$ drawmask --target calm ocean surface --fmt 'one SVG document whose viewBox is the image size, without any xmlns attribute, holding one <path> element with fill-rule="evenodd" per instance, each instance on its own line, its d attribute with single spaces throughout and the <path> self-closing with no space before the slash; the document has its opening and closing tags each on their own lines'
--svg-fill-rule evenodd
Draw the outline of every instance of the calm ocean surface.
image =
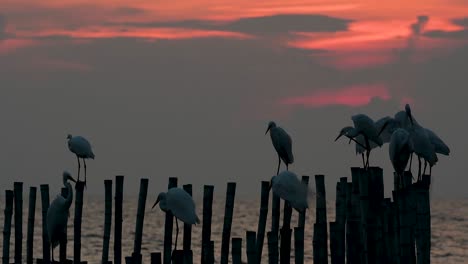
<svg viewBox="0 0 468 264">
<path fill-rule="evenodd" d="M 431 201 L 432 223 L 432 263 L 468 263 L 468 200 L 433 200 Z M 104 204 L 103 199 L 85 198 L 82 227 L 82 259 L 91 263 L 100 263 L 102 251 L 102 243 L 104 216 Z M 163 251 L 164 214 L 158 209 L 151 210 L 154 197 L 149 196 L 143 234 L 142 252 L 145 263 L 149 263 L 150 252 Z M 245 230 L 251 230 L 256 231 L 260 204 L 258 200 L 238 200 L 235 205 L 234 217 L 232 229 L 232 236 L 245 238 Z M 130 255 L 133 249 L 133 244 L 137 205 L 137 197 L 125 197 L 124 202 L 122 253 L 123 257 Z M 220 253 L 224 207 L 224 197 L 215 197 L 213 207 L 212 232 L 211 236 L 215 243 L 215 256 L 217 263 L 220 257 Z M 42 245 L 41 230 L 42 222 L 40 208 L 40 193 L 38 193 L 36 205 L 36 219 L 34 241 L 34 258 L 42 257 Z M 308 211 L 305 238 L 305 263 L 312 263 L 312 228 L 315 214 L 313 209 Z M 200 263 L 201 225 L 193 227 L 192 241 L 195 263 Z M 73 251 L 73 221 L 74 209 L 72 205 L 68 233 L 68 255 L 71 256 Z M 24 200 L 24 214 L 23 235 L 24 239 L 23 255 L 25 260 L 26 245 L 27 215 L 28 199 L 26 194 Z M 328 221 L 334 221 L 334 201 L 328 201 Z M 267 263 L 267 242 L 265 237 L 262 262 Z M 113 259 L 113 237 L 114 223 L 112 223 L 112 230 L 109 254 Z M 11 262 L 13 262 L 14 229 L 12 233 L 10 252 Z M 201 200 L 197 200 L 197 210 L 200 220 L 202 217 L 202 207 Z M 181 224 L 181 232 L 179 238 L 179 248 L 182 248 L 182 236 L 183 230 Z M 0 197 L 1 210 L 4 210 L 4 196 Z M 245 241 L 243 241 L 243 260 L 246 260 L 245 251 Z M 294 211 L 292 223 L 297 223 L 297 215 Z M 4 214 L 0 213 L 0 222 L 3 227 Z M 270 215 L 269 213 L 267 230 L 270 226 Z M 3 240 L 0 238 L 0 247 L 3 247 Z M 58 257 L 58 247 L 54 255 Z M 51 195 L 51 200 L 56 196 Z"/>
</svg>

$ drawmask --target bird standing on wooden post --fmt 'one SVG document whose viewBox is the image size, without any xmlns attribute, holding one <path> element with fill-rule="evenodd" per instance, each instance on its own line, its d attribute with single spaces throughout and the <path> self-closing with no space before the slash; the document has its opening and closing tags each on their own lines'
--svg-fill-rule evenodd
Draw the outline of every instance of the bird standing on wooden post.
<svg viewBox="0 0 468 264">
<path fill-rule="evenodd" d="M 392 134 L 389 146 L 389 153 L 390 159 L 395 171 L 400 179 L 400 184 L 404 184 L 403 178 L 403 174 L 405 170 L 409 160 L 410 156 L 412 153 L 412 149 L 410 141 L 410 134 L 405 129 L 399 128 Z"/>
<path fill-rule="evenodd" d="M 83 137 L 79 136 L 73 136 L 69 133 L 67 137 L 68 141 L 68 147 L 70 151 L 76 155 L 78 163 L 78 177 L 77 179 L 79 182 L 81 164 L 80 163 L 80 158 L 83 160 L 85 173 L 85 178 L 84 182 L 86 187 L 86 159 L 93 159 L 94 161 L 95 156 L 92 150 L 91 145 L 88 140 Z"/>
<path fill-rule="evenodd" d="M 272 192 L 282 199 L 291 204 L 291 206 L 299 212 L 305 211 L 308 207 L 307 196 L 313 193 L 309 191 L 307 185 L 306 185 L 300 181 L 296 174 L 290 171 L 282 171 L 279 175 L 273 176 L 270 182 L 270 188 L 274 191 Z"/>
<path fill-rule="evenodd" d="M 291 138 L 286 131 L 282 128 L 276 125 L 276 122 L 270 121 L 266 130 L 265 135 L 270 131 L 270 136 L 274 147 L 278 155 L 278 161 L 277 176 L 279 173 L 280 165 L 282 159 L 285 164 L 288 171 L 288 165 L 293 163 L 294 159 L 292 151 L 292 142 Z"/>
<path fill-rule="evenodd" d="M 63 174 L 63 185 L 67 188 L 68 192 L 66 199 L 60 194 L 53 200 L 48 209 L 47 214 L 47 232 L 51 247 L 52 261 L 54 260 L 53 253 L 54 249 L 59 243 L 62 239 L 66 241 L 66 236 L 67 220 L 69 216 L 69 209 L 71 205 L 73 198 L 73 189 L 71 185 L 68 181 L 69 180 L 76 182 L 66 170 Z"/>
<path fill-rule="evenodd" d="M 161 192 L 158 196 L 156 201 L 152 207 L 153 208 L 159 203 L 160 209 L 165 212 L 170 212 L 176 219 L 176 230 L 175 251 L 177 248 L 177 242 L 179 230 L 177 218 L 178 219 L 187 224 L 199 224 L 200 222 L 195 210 L 195 204 L 192 197 L 184 190 L 178 187 L 169 189 L 167 192 Z"/>
</svg>

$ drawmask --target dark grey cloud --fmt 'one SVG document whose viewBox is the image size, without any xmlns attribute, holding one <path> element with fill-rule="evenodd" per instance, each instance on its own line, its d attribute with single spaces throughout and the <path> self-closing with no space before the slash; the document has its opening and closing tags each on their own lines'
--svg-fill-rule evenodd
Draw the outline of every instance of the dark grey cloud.
<svg viewBox="0 0 468 264">
<path fill-rule="evenodd" d="M 420 35 L 424 29 L 424 28 L 429 20 L 429 17 L 426 15 L 421 15 L 417 17 L 417 22 L 413 23 L 410 28 L 411 28 L 413 35 Z"/>
<path fill-rule="evenodd" d="M 468 17 L 464 17 L 466 18 L 460 18 L 452 20 L 453 23 L 460 26 L 464 27 L 468 27 Z"/>
<path fill-rule="evenodd" d="M 1 40 L 7 37 L 6 28 L 6 17 L 4 15 L 0 14 L 0 40 Z"/>
<path fill-rule="evenodd" d="M 437 30 L 432 30 L 425 33 L 424 35 L 428 37 L 437 38 L 457 39 L 468 39 L 468 29 L 464 29 L 464 30 L 451 31 Z"/>
<path fill-rule="evenodd" d="M 146 13 L 146 10 L 138 8 L 130 7 L 121 7 L 114 9 L 114 13 L 118 15 L 127 15 L 131 16 L 136 15 L 140 15 Z"/>
</svg>

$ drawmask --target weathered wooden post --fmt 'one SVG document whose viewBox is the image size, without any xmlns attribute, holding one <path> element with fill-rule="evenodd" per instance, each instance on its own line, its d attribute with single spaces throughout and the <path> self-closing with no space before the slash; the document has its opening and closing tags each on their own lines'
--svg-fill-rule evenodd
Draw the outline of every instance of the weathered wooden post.
<svg viewBox="0 0 468 264">
<path fill-rule="evenodd" d="M 262 181 L 261 186 L 261 200 L 260 213 L 257 232 L 256 245 L 256 250 L 257 260 L 258 264 L 262 263 L 261 262 L 265 234 L 267 217 L 268 213 L 269 192 L 270 190 L 270 182 L 268 181 Z"/>
<path fill-rule="evenodd" d="M 347 178 L 343 176 L 337 184 L 336 189 L 336 202 L 335 200 L 336 218 L 335 223 L 336 239 L 337 244 L 336 245 L 336 263 L 345 263 L 345 248 L 346 244 L 345 241 L 346 237 L 345 236 L 346 216 L 347 206 L 346 202 L 347 190 Z M 332 239 L 331 234 L 329 239 Z"/>
<path fill-rule="evenodd" d="M 14 211 L 15 233 L 15 254 L 14 258 L 16 264 L 22 264 L 22 240 L 23 236 L 22 229 L 22 224 L 23 216 L 22 218 L 23 210 L 23 182 L 14 182 L 14 207 L 15 213 Z"/>
<path fill-rule="evenodd" d="M 193 253 L 191 249 L 192 225 L 190 224 L 184 224 L 183 247 L 184 257 L 184 264 L 192 264 L 193 262 Z M 191 197 L 192 195 L 192 185 L 190 184 L 185 184 L 184 186 L 183 184 L 183 188 Z"/>
<path fill-rule="evenodd" d="M 115 221 L 114 230 L 114 264 L 121 264 L 122 258 L 122 231 L 123 211 L 122 213 L 123 205 L 123 190 L 124 176 L 118 175 L 120 176 L 116 176 L 115 183 L 116 181 L 115 190 L 115 206 L 114 211 L 115 209 L 114 217 Z"/>
<path fill-rule="evenodd" d="M 291 256 L 290 257 L 291 249 L 291 241 L 292 231 L 290 227 L 291 220 L 292 214 L 292 208 L 289 202 L 285 201 L 284 204 L 283 219 L 283 223 L 282 227 L 280 231 L 281 232 L 281 236 L 280 243 L 281 243 L 280 250 L 280 263 L 283 264 L 289 264 Z"/>
<path fill-rule="evenodd" d="M 220 263 L 223 264 L 228 264 L 231 231 L 233 216 L 234 205 L 236 188 L 236 182 L 228 182 L 227 185 L 226 198 L 225 209 L 223 229 L 222 238 L 221 252 Z"/>
<path fill-rule="evenodd" d="M 13 213 L 13 209 L 14 193 L 12 190 L 6 190 L 5 193 L 5 202 L 4 219 L 3 240 L 3 252 L 2 263 L 5 264 L 9 264 L 10 239 L 11 235 L 11 222 Z"/>
<path fill-rule="evenodd" d="M 352 264 L 359 264 L 362 250 L 361 239 L 360 207 L 359 204 L 359 182 L 360 168 L 356 167 L 351 168 L 352 179 L 352 183 L 348 183 L 347 192 L 347 206 L 346 240 L 346 253 L 347 263 Z"/>
<path fill-rule="evenodd" d="M 368 263 L 368 222 L 367 224 L 368 219 L 369 201 L 368 194 L 369 186 L 368 188 L 369 180 L 369 174 L 368 170 L 362 169 L 359 176 L 359 190 L 360 194 L 359 196 L 359 200 L 361 216 L 361 243 L 363 247 L 361 258 L 361 263 L 366 264 Z"/>
<path fill-rule="evenodd" d="M 376 167 L 370 167 L 367 172 L 368 174 L 368 205 L 369 207 L 367 219 L 368 233 L 368 263 L 383 263 L 386 259 L 383 258 L 383 237 L 382 214 L 382 206 L 384 199 L 383 172 L 382 168 Z"/>
<path fill-rule="evenodd" d="M 417 231 L 418 235 L 417 244 L 417 264 L 423 264 L 430 263 L 431 239 L 431 227 L 430 204 L 430 199 L 429 195 L 430 181 L 431 179 L 429 175 L 422 175 L 422 182 L 418 186 L 416 191 L 417 199 Z"/>
<path fill-rule="evenodd" d="M 132 256 L 133 264 L 141 264 L 141 258 L 142 260 L 141 252 L 141 248 L 142 238 L 144 219 L 146 204 L 148 185 L 148 179 L 143 177 L 140 181 L 140 187 L 138 205 L 137 212 L 137 216 L 135 229 L 134 250 Z"/>
<path fill-rule="evenodd" d="M 324 175 L 315 175 L 316 187 L 316 222 L 314 225 L 313 243 L 313 247 L 314 263 L 319 264 L 328 263 L 327 228 L 326 196 L 324 179 Z"/>
<path fill-rule="evenodd" d="M 50 261 L 50 246 L 47 231 L 47 213 L 49 206 L 49 186 L 46 184 L 42 184 L 41 186 L 40 184 L 41 193 L 42 215 L 42 231 L 43 253 L 43 260 L 42 258 L 43 263 L 49 263 Z"/>
<path fill-rule="evenodd" d="M 279 242 L 278 238 L 279 236 L 279 231 L 280 211 L 280 207 L 281 209 L 280 202 L 280 197 L 274 193 L 272 191 L 272 218 L 271 222 L 272 226 L 271 228 L 272 236 L 273 236 L 277 237 L 270 242 L 275 243 L 277 244 L 275 244 L 269 245 L 269 250 L 275 248 L 277 249 L 270 253 L 269 252 L 269 257 L 272 253 L 277 255 L 272 257 L 274 259 L 279 260 L 279 252 L 278 248 Z"/>
<path fill-rule="evenodd" d="M 295 227 L 294 230 L 294 241 L 295 247 L 294 245 L 295 253 L 295 264 L 303 264 L 304 262 L 304 228 L 302 227 Z"/>
<path fill-rule="evenodd" d="M 232 239 L 232 264 L 242 264 L 242 238 L 234 237 Z"/>
<path fill-rule="evenodd" d="M 156 253 L 151 253 L 151 264 L 161 264 L 161 253 L 159 252 L 154 252 Z"/>
<path fill-rule="evenodd" d="M 337 222 L 331 222 L 329 223 L 329 227 L 330 233 L 329 231 L 330 239 L 330 249 L 331 259 L 331 263 L 334 264 L 340 263 L 339 260 L 338 253 L 339 255 L 338 242 L 338 234 L 337 232 L 338 226 Z"/>
<path fill-rule="evenodd" d="M 84 182 L 80 181 L 76 183 L 75 188 L 76 192 L 75 205 L 74 228 L 74 263 L 81 263 L 81 235 L 82 213 L 83 204 L 84 188 Z"/>
<path fill-rule="evenodd" d="M 108 262 L 109 248 L 111 229 L 112 215 L 112 180 L 104 180 L 105 192 L 105 210 L 104 231 L 103 240 L 102 261 L 101 259 L 102 264 L 107 264 Z"/>
<path fill-rule="evenodd" d="M 396 199 L 398 211 L 399 223 L 399 241 L 400 263 L 411 263 L 411 248 L 412 244 L 411 237 L 411 228 L 409 224 L 409 218 L 408 213 L 409 208 L 408 204 L 409 188 L 405 188 L 396 192 Z"/>
<path fill-rule="evenodd" d="M 209 249 L 211 238 L 211 230 L 212 212 L 212 208 L 213 196 L 214 186 L 210 185 L 204 185 L 203 210 L 203 215 L 202 238 L 202 248 L 201 263 L 208 263 L 207 254 Z"/>
<path fill-rule="evenodd" d="M 35 212 L 36 200 L 36 196 L 37 188 L 35 187 L 30 187 L 29 198 L 29 204 L 28 219 L 27 240 L 27 255 L 26 260 L 28 264 L 32 264 L 33 262 L 33 248 L 34 232 Z"/>
<path fill-rule="evenodd" d="M 65 237 L 64 238 L 60 240 L 59 251 L 59 259 L 61 263 L 66 263 L 67 261 L 67 235 L 65 235 Z M 68 194 L 68 188 L 65 187 L 61 189 L 61 193 L 62 197 L 66 198 Z M 67 229 L 65 229 L 65 234 L 68 234 L 67 233 Z M 68 218 L 67 220 L 67 227 L 68 225 Z"/>
<path fill-rule="evenodd" d="M 164 247 L 163 262 L 164 264 L 168 264 L 171 262 L 172 252 L 172 244 L 173 222 L 173 216 L 171 212 L 166 212 L 165 217 L 165 222 L 164 243 Z M 171 177 L 169 178 L 168 189 L 169 191 L 169 189 L 177 187 L 177 178 L 175 177 Z"/>
<path fill-rule="evenodd" d="M 257 262 L 256 242 L 256 232 L 254 231 L 246 231 L 247 257 L 247 263 L 250 264 L 256 264 Z"/>
<path fill-rule="evenodd" d="M 306 212 L 307 210 L 302 211 L 304 212 L 299 212 L 298 223 L 298 227 L 300 227 L 304 229 L 305 225 L 306 216 Z M 301 180 L 302 184 L 303 184 L 308 187 L 309 180 L 309 176 L 305 175 L 303 175 Z M 308 189 L 307 189 L 308 191 L 310 190 Z"/>
<path fill-rule="evenodd" d="M 269 259 L 269 264 L 278 264 L 278 254 L 279 256 L 278 249 L 278 236 L 274 234 L 276 233 L 271 232 L 267 232 L 268 246 L 269 255 L 268 253 Z"/>
</svg>

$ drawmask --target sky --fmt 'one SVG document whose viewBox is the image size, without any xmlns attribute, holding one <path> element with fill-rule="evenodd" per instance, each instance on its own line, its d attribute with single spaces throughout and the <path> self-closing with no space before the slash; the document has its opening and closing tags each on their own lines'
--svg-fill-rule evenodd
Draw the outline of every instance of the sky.
<svg viewBox="0 0 468 264">
<path fill-rule="evenodd" d="M 67 148 L 66 134 L 85 136 L 91 143 L 97 159 L 88 161 L 88 194 L 103 197 L 103 180 L 125 175 L 125 194 L 137 195 L 140 177 L 150 178 L 149 195 L 153 198 L 167 187 L 168 177 L 178 177 L 180 184 L 193 183 L 195 196 L 201 197 L 203 184 L 215 184 L 215 195 L 224 196 L 228 181 L 237 181 L 237 193 L 242 197 L 260 197 L 261 180 L 269 180 L 276 171 L 277 157 L 266 131 L 268 121 L 273 120 L 292 136 L 295 161 L 289 168 L 299 175 L 325 174 L 328 199 L 334 199 L 337 179 L 350 175 L 350 167 L 361 165 L 361 157 L 354 154 L 354 145 L 334 140 L 341 128 L 352 124 L 351 115 L 364 113 L 375 119 L 393 115 L 409 103 L 418 122 L 436 132 L 452 149 L 449 157 L 442 156 L 433 170 L 432 198 L 467 198 L 468 140 L 464 133 L 468 128 L 466 113 L 468 53 L 468 0 L 381 1 L 363 0 L 218 1 L 202 0 L 157 1 L 125 0 L 71 0 L 65 1 L 1 0 L 0 7 L 0 182 L 3 190 L 13 188 L 13 181 L 24 181 L 25 187 L 48 183 L 55 194 L 62 183 L 61 171 L 77 172 L 76 158 Z M 393 184 L 393 174 L 387 145 L 372 151 L 370 164 L 384 168 L 385 192 L 390 195 Z"/>
</svg>

